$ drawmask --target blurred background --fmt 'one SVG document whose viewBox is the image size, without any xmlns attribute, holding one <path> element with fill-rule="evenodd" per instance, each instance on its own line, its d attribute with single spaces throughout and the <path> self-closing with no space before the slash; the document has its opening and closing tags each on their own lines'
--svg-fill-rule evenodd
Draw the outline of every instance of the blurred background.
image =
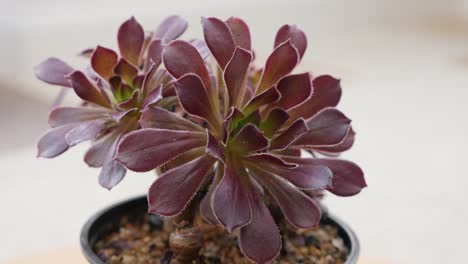
<svg viewBox="0 0 468 264">
<path fill-rule="evenodd" d="M 340 107 L 352 119 L 357 135 L 357 140 L 352 150 L 344 154 L 345 158 L 356 161 L 365 171 L 369 187 L 356 197 L 340 198 L 329 195 L 326 200 L 331 212 L 342 218 L 355 229 L 360 239 L 363 257 L 386 263 L 466 263 L 466 246 L 468 215 L 468 175 L 461 165 L 466 164 L 468 99 L 468 0 L 283 0 L 127 1 L 119 0 L 81 1 L 49 0 L 0 0 L 0 263 L 16 257 L 58 248 L 78 247 L 79 230 L 86 219 L 97 210 L 120 199 L 145 193 L 155 175 L 129 173 L 122 183 L 110 192 L 100 187 L 97 182 L 98 171 L 87 167 L 82 161 L 84 146 L 76 147 L 54 160 L 36 160 L 36 140 L 47 128 L 47 112 L 58 92 L 57 88 L 43 84 L 34 78 L 32 67 L 47 57 L 56 56 L 79 68 L 86 62 L 75 55 L 84 49 L 99 44 L 116 48 L 116 31 L 121 22 L 134 15 L 147 30 L 152 30 L 165 15 L 180 14 L 190 21 L 190 29 L 184 36 L 201 36 L 200 16 L 215 16 L 226 19 L 230 16 L 239 16 L 249 23 L 258 60 L 262 63 L 271 50 L 276 30 L 283 24 L 298 24 L 309 37 L 309 48 L 299 68 L 311 71 L 316 75 L 328 73 L 342 79 L 343 95 Z"/>
</svg>

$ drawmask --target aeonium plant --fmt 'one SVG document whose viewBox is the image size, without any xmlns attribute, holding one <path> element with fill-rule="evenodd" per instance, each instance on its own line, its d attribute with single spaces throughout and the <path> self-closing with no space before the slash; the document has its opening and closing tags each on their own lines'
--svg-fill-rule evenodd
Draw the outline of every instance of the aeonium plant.
<svg viewBox="0 0 468 264">
<path fill-rule="evenodd" d="M 163 47 L 162 61 L 173 82 L 182 114 L 172 112 L 158 105 L 152 105 L 143 109 L 139 122 L 142 128 L 129 133 L 120 141 L 115 159 L 129 169 L 139 172 L 149 171 L 157 168 L 161 173 L 148 190 L 149 213 L 167 217 L 178 216 L 189 207 L 200 208 L 197 212 L 209 223 L 222 226 L 230 233 L 237 234 L 240 248 L 249 259 L 258 263 L 269 263 L 279 254 L 282 242 L 280 232 L 269 209 L 277 205 L 282 211 L 285 219 L 296 228 L 310 228 L 318 225 L 321 215 L 321 209 L 308 193 L 325 190 L 339 196 L 350 196 L 359 193 L 366 185 L 362 170 L 354 163 L 335 157 L 352 146 L 355 134 L 351 127 L 351 120 L 336 108 L 341 96 L 340 81 L 328 75 L 314 77 L 309 73 L 292 73 L 306 52 L 307 40 L 304 32 L 295 26 L 285 25 L 278 30 L 272 52 L 261 69 L 254 67 L 249 28 L 242 19 L 234 18 L 223 21 L 216 18 L 205 18 L 202 22 L 205 41 L 214 59 L 214 63 L 207 63 L 194 45 L 182 40 L 173 40 Z M 205 194 L 199 200 L 197 193 Z M 302 155 L 307 151 L 313 156 Z"/>
<path fill-rule="evenodd" d="M 126 133 L 140 128 L 138 121 L 143 110 L 152 106 L 171 108 L 177 100 L 170 76 L 161 66 L 161 54 L 163 45 L 179 37 L 187 29 L 187 22 L 179 16 L 169 16 L 154 31 L 145 33 L 141 25 L 133 17 L 123 23 L 118 30 L 117 38 L 120 54 L 108 48 L 100 46 L 82 53 L 90 57 L 90 67 L 84 71 L 76 70 L 64 62 L 56 58 L 50 58 L 35 67 L 35 74 L 41 80 L 50 84 L 71 88 L 82 101 L 81 105 L 77 107 L 57 107 L 51 110 L 49 117 L 49 124 L 51 128 L 38 142 L 38 156 L 48 158 L 56 157 L 71 147 L 84 141 L 92 140 L 92 145 L 86 153 L 84 160 L 90 167 L 103 167 L 99 176 L 99 182 L 103 187 L 110 189 L 120 182 L 125 175 L 126 169 L 118 162 L 113 159 L 119 142 Z M 199 41 L 193 41 L 194 45 L 200 48 L 201 53 L 206 53 L 204 43 Z"/>
</svg>

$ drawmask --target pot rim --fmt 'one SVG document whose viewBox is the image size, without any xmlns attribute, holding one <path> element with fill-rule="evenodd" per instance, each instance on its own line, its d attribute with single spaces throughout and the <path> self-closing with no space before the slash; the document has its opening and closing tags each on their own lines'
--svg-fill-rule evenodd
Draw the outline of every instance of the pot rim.
<svg viewBox="0 0 468 264">
<path fill-rule="evenodd" d="M 93 264 L 105 264 L 93 250 L 94 241 L 90 241 L 92 236 L 91 232 L 98 227 L 96 223 L 112 213 L 116 213 L 117 209 L 128 206 L 134 203 L 139 203 L 141 199 L 147 201 L 146 195 L 139 195 L 118 202 L 108 206 L 94 214 L 88 219 L 82 228 L 80 234 L 80 242 L 82 253 L 89 262 Z M 360 243 L 354 231 L 342 220 L 331 214 L 327 213 L 326 218 L 322 219 L 321 222 L 327 222 L 337 226 L 339 235 L 342 237 L 349 249 L 349 253 L 347 258 L 345 264 L 352 264 L 356 263 L 359 256 L 360 248 Z"/>
</svg>

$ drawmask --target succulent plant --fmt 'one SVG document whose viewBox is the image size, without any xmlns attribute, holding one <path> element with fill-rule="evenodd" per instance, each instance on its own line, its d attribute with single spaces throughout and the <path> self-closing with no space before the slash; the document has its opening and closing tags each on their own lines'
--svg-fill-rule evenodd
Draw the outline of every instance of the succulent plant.
<svg viewBox="0 0 468 264">
<path fill-rule="evenodd" d="M 118 162 L 113 159 L 119 142 L 126 133 L 140 128 L 139 120 L 142 110 L 152 106 L 167 107 L 177 101 L 171 79 L 166 70 L 159 67 L 161 63 L 161 52 L 164 44 L 179 37 L 187 29 L 187 22 L 179 16 L 170 16 L 159 25 L 154 32 L 145 33 L 141 25 L 133 17 L 123 23 L 119 28 L 117 37 L 120 54 L 108 48 L 100 46 L 82 53 L 90 56 L 90 67 L 83 71 L 76 70 L 64 62 L 56 58 L 49 58 L 35 67 L 35 74 L 41 80 L 50 84 L 72 88 L 76 94 L 83 102 L 79 107 L 55 107 L 49 114 L 49 124 L 51 129 L 40 138 L 38 145 L 38 156 L 48 158 L 56 157 L 71 147 L 83 141 L 92 140 L 92 145 L 86 153 L 84 160 L 90 167 L 102 167 L 99 177 L 99 183 L 106 188 L 110 189 L 120 182 L 125 175 L 126 169 Z M 203 54 L 203 43 L 194 41 L 194 45 L 199 46 Z"/>
<path fill-rule="evenodd" d="M 192 43 L 181 40 L 174 40 L 163 46 L 162 60 L 166 70 L 172 78 L 178 103 L 183 110 L 178 114 L 159 104 L 149 104 L 143 107 L 139 122 L 142 129 L 130 132 L 120 141 L 115 158 L 128 169 L 140 172 L 149 171 L 158 168 L 162 173 L 149 188 L 148 197 L 150 212 L 163 216 L 177 216 L 190 204 L 198 192 L 206 192 L 199 205 L 200 214 L 206 221 L 223 226 L 226 230 L 238 234 L 239 247 L 247 257 L 258 263 L 266 263 L 272 260 L 279 254 L 281 246 L 280 232 L 269 210 L 270 201 L 274 201 L 281 209 L 288 222 L 298 228 L 310 228 L 318 225 L 321 213 L 317 204 L 306 192 L 312 190 L 326 190 L 338 196 L 350 196 L 359 193 L 366 185 L 362 170 L 352 162 L 335 158 L 338 154 L 352 147 L 355 134 L 351 127 L 351 120 L 336 108 L 341 96 L 340 80 L 327 75 L 314 77 L 309 73 L 292 73 L 306 52 L 307 40 L 304 32 L 294 25 L 285 25 L 278 30 L 272 52 L 261 69 L 254 67 L 250 32 L 246 23 L 238 18 L 231 18 L 224 22 L 216 18 L 204 18 L 202 22 L 205 41 L 214 59 L 213 63 L 207 62 Z M 312 158 L 301 155 L 305 151 L 312 153 Z M 129 62 L 139 63 L 135 55 Z"/>
</svg>

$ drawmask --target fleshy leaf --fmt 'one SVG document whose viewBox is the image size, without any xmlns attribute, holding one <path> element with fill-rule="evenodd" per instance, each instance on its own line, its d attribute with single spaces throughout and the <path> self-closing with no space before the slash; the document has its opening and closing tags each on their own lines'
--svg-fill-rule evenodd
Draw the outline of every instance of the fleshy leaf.
<svg viewBox="0 0 468 264">
<path fill-rule="evenodd" d="M 163 61 L 166 68 L 169 73 L 176 79 L 181 77 L 186 74 L 191 73 L 198 75 L 201 79 L 206 87 L 211 87 L 210 77 L 204 61 L 194 46 L 188 42 L 180 40 L 175 40 L 166 45 L 163 50 Z"/>
<path fill-rule="evenodd" d="M 307 121 L 309 131 L 300 138 L 294 145 L 306 148 L 312 148 L 315 146 L 333 146 L 342 142 L 345 138 L 350 127 L 351 120 L 346 117 L 342 112 L 334 108 L 326 108 Z"/>
<path fill-rule="evenodd" d="M 179 16 L 175 15 L 171 16 L 170 16 L 163 20 L 155 31 L 154 38 L 159 39 L 166 43 L 177 38 L 185 32 L 188 26 L 188 22 L 183 18 Z"/>
<path fill-rule="evenodd" d="M 161 40 L 157 39 L 152 41 L 151 42 L 148 47 L 146 62 L 146 67 L 149 68 L 152 62 L 153 64 L 154 62 L 154 68 L 158 68 L 161 63 L 162 58 L 162 54 L 163 48 Z"/>
<path fill-rule="evenodd" d="M 75 70 L 60 59 L 54 58 L 53 57 L 45 60 L 38 65 L 34 67 L 34 71 L 37 78 L 45 82 L 50 84 L 71 87 L 70 83 L 69 83 L 65 77 Z"/>
<path fill-rule="evenodd" d="M 243 184 L 239 174 L 243 169 L 242 167 L 236 168 L 229 168 L 226 166 L 224 170 L 224 175 L 214 192 L 213 201 L 213 212 L 223 226 L 226 228 L 228 232 L 232 232 L 236 228 L 247 225 L 250 221 L 252 216 L 251 207 L 249 200 L 249 194 L 248 187 Z"/>
<path fill-rule="evenodd" d="M 126 100 L 118 104 L 118 107 L 121 109 L 125 109 L 125 110 L 134 108 L 138 108 L 140 101 L 139 102 L 140 94 L 140 90 L 134 90 L 131 96 Z"/>
<path fill-rule="evenodd" d="M 94 71 L 107 81 L 113 74 L 113 69 L 116 64 L 118 59 L 118 55 L 112 50 L 101 46 L 97 46 L 92 55 L 91 60 L 91 65 Z"/>
<path fill-rule="evenodd" d="M 115 128 L 114 130 L 96 140 L 93 144 L 87 151 L 85 155 L 84 160 L 87 165 L 91 167 L 97 168 L 98 167 L 103 167 L 107 163 L 112 160 L 115 154 L 119 141 L 121 137 L 121 132 Z"/>
<path fill-rule="evenodd" d="M 62 126 L 53 128 L 48 131 L 39 139 L 38 145 L 38 152 L 37 156 L 45 158 L 52 158 L 57 156 L 68 150 L 69 146 L 67 140 L 66 142 L 65 136 L 70 130 L 74 128 L 74 124 L 71 124 Z"/>
<path fill-rule="evenodd" d="M 208 130 L 206 131 L 208 140 L 207 141 L 206 152 L 213 157 L 217 158 L 219 160 L 224 163 L 225 162 L 224 147 Z"/>
<path fill-rule="evenodd" d="M 252 53 L 244 49 L 237 47 L 231 59 L 228 63 L 224 72 L 224 78 L 229 97 L 229 106 L 241 107 L 242 102 L 246 88 L 247 74 L 252 58 Z"/>
<path fill-rule="evenodd" d="M 279 157 L 268 154 L 257 154 L 249 156 L 245 159 L 245 162 L 249 168 L 258 168 L 272 175 L 276 175 L 285 179 L 297 187 L 303 189 L 323 189 L 331 186 L 332 180 L 332 173 L 330 169 L 323 165 L 318 165 L 297 163 L 289 163 Z"/>
<path fill-rule="evenodd" d="M 122 78 L 128 85 L 132 85 L 133 83 L 134 78 L 136 77 L 138 73 L 138 69 L 131 64 L 125 59 L 121 58 L 114 68 L 114 70 L 115 74 L 120 75 Z"/>
<path fill-rule="evenodd" d="M 301 74 L 291 75 L 282 78 L 279 82 L 277 88 L 281 95 L 281 99 L 270 107 L 278 107 L 287 110 L 295 106 L 300 104 L 306 100 L 311 96 L 312 90 L 312 86 L 309 72 Z"/>
<path fill-rule="evenodd" d="M 301 30 L 295 25 L 284 25 L 279 29 L 275 38 L 275 47 L 279 46 L 282 42 L 283 43 L 289 39 L 291 40 L 292 45 L 294 45 L 297 49 L 301 58 L 302 58 L 306 50 L 307 46 L 307 39 L 305 33 Z"/>
<path fill-rule="evenodd" d="M 260 195 L 252 195 L 251 201 L 252 209 L 252 220 L 247 226 L 240 228 L 239 238 L 238 238 L 241 251 L 250 259 L 256 263 L 261 264 L 270 263 L 280 253 L 281 245 L 281 238 L 279 230 L 275 222 L 268 209 L 264 203 Z"/>
<path fill-rule="evenodd" d="M 154 89 L 146 96 L 143 102 L 142 107 L 143 109 L 148 107 L 159 102 L 163 97 L 162 96 L 162 84 L 161 86 Z"/>
<path fill-rule="evenodd" d="M 212 201 L 213 195 L 217 185 L 219 184 L 219 177 L 215 175 L 207 192 L 204 197 L 200 203 L 200 214 L 203 219 L 208 222 L 212 224 L 220 224 L 218 220 L 214 214 L 212 207 Z M 225 169 L 221 166 L 216 169 L 217 171 L 221 170 L 222 173 Z"/>
<path fill-rule="evenodd" d="M 201 79 L 196 75 L 192 74 L 188 74 L 183 76 L 175 82 L 176 89 L 177 93 L 180 103 L 187 113 L 200 117 L 206 120 L 215 129 L 217 129 L 221 123 L 221 119 L 219 115 L 215 110 L 209 99 L 204 86 Z"/>
<path fill-rule="evenodd" d="M 335 154 L 349 150 L 352 146 L 354 142 L 355 137 L 355 133 L 353 129 L 351 128 L 350 128 L 345 138 L 342 142 L 337 145 L 336 145 L 329 147 L 322 147 L 314 148 L 314 149 L 326 154 Z"/>
<path fill-rule="evenodd" d="M 276 87 L 273 86 L 267 90 L 260 94 L 254 97 L 246 106 L 243 110 L 244 115 L 248 115 L 256 110 L 262 106 L 266 105 L 271 104 L 278 101 L 281 97 L 280 93 L 279 92 Z"/>
<path fill-rule="evenodd" d="M 284 149 L 290 146 L 291 145 L 309 131 L 308 127 L 305 122 L 304 119 L 299 119 L 295 122 L 289 127 L 279 135 L 274 137 L 271 142 L 270 144 L 270 148 L 271 150 L 276 149 Z"/>
<path fill-rule="evenodd" d="M 139 66 L 139 59 L 143 46 L 145 39 L 144 31 L 142 27 L 136 20 L 133 16 L 131 18 L 123 23 L 120 27 L 118 31 L 118 44 L 120 52 L 125 59 L 129 62 L 135 66 Z"/>
<path fill-rule="evenodd" d="M 256 91 L 256 94 L 260 94 L 268 88 L 275 85 L 280 79 L 291 72 L 295 67 L 299 61 L 299 55 L 297 49 L 292 45 L 290 41 L 286 41 L 278 46 L 271 54 L 268 58 L 264 68 L 260 82 Z"/>
<path fill-rule="evenodd" d="M 267 138 L 271 138 L 280 127 L 288 120 L 289 116 L 286 111 L 283 110 L 278 108 L 275 108 L 269 112 L 268 115 L 265 120 L 261 123 L 260 128 L 260 129 L 264 134 Z"/>
<path fill-rule="evenodd" d="M 143 172 L 151 170 L 162 165 L 168 161 L 191 149 L 206 145 L 206 137 L 205 133 L 159 129 L 144 129 L 136 131 L 130 132 L 121 141 L 115 158 L 120 162 L 130 169 L 137 172 Z"/>
<path fill-rule="evenodd" d="M 90 140 L 95 138 L 106 128 L 106 124 L 110 121 L 107 119 L 98 119 L 94 120 L 80 123 L 66 134 L 65 138 L 69 145 L 71 147 L 84 141 Z"/>
<path fill-rule="evenodd" d="M 290 223 L 299 228 L 311 228 L 316 226 L 320 223 L 321 211 L 317 204 L 309 197 L 288 182 L 263 170 L 255 168 L 251 168 L 250 172 L 252 173 L 262 186 L 266 187 L 279 205 L 283 212 L 283 213 Z"/>
<path fill-rule="evenodd" d="M 291 115 L 290 121 L 293 122 L 298 118 L 302 117 L 307 120 L 313 116 L 321 110 L 327 107 L 335 107 L 339 103 L 341 95 L 341 88 L 339 80 L 327 75 L 323 75 L 315 78 L 312 83 L 313 89 L 312 96 L 303 103 L 295 107 L 289 111 L 290 117 Z"/>
<path fill-rule="evenodd" d="M 228 26 L 222 21 L 216 18 L 211 17 L 209 18 L 203 18 L 202 20 L 204 37 L 207 44 L 211 52 L 217 61 L 220 67 L 224 70 L 227 64 L 231 58 L 235 50 L 235 46 L 233 38 L 230 30 Z"/>
<path fill-rule="evenodd" d="M 248 26 L 242 19 L 235 17 L 230 17 L 226 22 L 231 31 L 232 35 L 234 41 L 236 46 L 240 47 L 247 50 L 251 50 L 251 40 L 250 31 Z"/>
<path fill-rule="evenodd" d="M 204 132 L 204 129 L 200 126 L 180 116 L 165 109 L 158 107 L 149 107 L 144 110 L 142 114 L 140 119 L 140 123 L 143 128 L 157 128 L 174 130 L 191 131 L 195 131 Z"/>
<path fill-rule="evenodd" d="M 149 189 L 148 196 L 149 212 L 152 213 L 164 216 L 175 216 L 182 212 L 183 210 L 194 196 L 200 187 L 205 177 L 211 169 L 215 161 L 212 157 L 205 155 L 168 171 L 159 176 Z"/>
<path fill-rule="evenodd" d="M 367 186 L 364 178 L 364 174 L 360 167 L 354 163 L 346 160 L 332 159 L 312 158 L 306 159 L 294 157 L 282 157 L 287 161 L 296 163 L 300 164 L 319 165 L 328 167 L 333 173 L 332 186 L 327 190 L 334 194 L 340 196 L 350 196 L 358 194 L 361 190 Z"/>
<path fill-rule="evenodd" d="M 247 124 L 247 125 L 243 127 L 237 135 L 233 138 L 228 147 L 237 151 L 242 154 L 260 151 L 266 149 L 269 143 L 267 138 L 263 134 L 255 125 L 251 124 Z"/>
<path fill-rule="evenodd" d="M 197 50 L 203 59 L 205 60 L 209 57 L 211 53 L 205 41 L 200 39 L 193 39 L 195 40 L 191 40 L 190 42 Z"/>
<path fill-rule="evenodd" d="M 107 99 L 94 84 L 92 84 L 90 80 L 85 76 L 85 74 L 80 71 L 75 71 L 66 77 L 70 82 L 76 94 L 82 99 L 88 102 L 94 103 L 106 107 L 110 107 L 110 103 Z"/>
<path fill-rule="evenodd" d="M 105 117 L 108 112 L 104 109 L 99 108 L 81 107 L 57 107 L 50 111 L 48 119 L 48 123 L 52 128 L 68 124 L 87 121 L 91 120 L 98 119 Z"/>
<path fill-rule="evenodd" d="M 126 171 L 125 167 L 124 167 L 119 163 L 116 161 L 112 160 L 108 162 L 102 167 L 98 180 L 99 184 L 103 187 L 109 190 L 110 190 L 118 184 L 125 177 Z"/>
</svg>

